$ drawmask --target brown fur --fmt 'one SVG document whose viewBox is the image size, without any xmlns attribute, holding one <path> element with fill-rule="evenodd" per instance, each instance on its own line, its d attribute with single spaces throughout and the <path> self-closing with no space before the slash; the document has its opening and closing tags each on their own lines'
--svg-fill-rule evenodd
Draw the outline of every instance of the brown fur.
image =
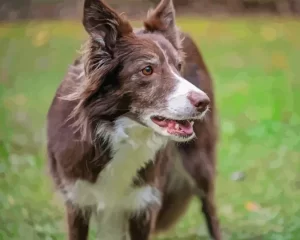
<svg viewBox="0 0 300 240">
<path fill-rule="evenodd" d="M 212 82 L 203 60 L 196 46 L 188 35 L 184 34 L 180 35 L 176 27 L 174 18 L 175 14 L 172 0 L 162 0 L 159 6 L 151 12 L 145 22 L 145 29 L 134 33 L 128 21 L 121 17 L 101 1 L 95 0 L 86 0 L 83 24 L 90 35 L 81 57 L 76 60 L 58 89 L 48 113 L 48 153 L 50 170 L 55 183 L 62 193 L 66 194 L 65 186 L 79 179 L 94 183 L 106 164 L 112 160 L 113 153 L 110 144 L 103 135 L 95 134 L 99 128 L 108 131 L 114 127 L 114 122 L 118 117 L 126 115 L 139 123 L 142 112 L 166 107 L 165 94 L 171 91 L 174 85 L 169 72 L 165 70 L 165 64 L 173 65 L 175 71 L 179 74 L 181 66 L 184 62 L 183 76 L 188 80 L 206 92 L 211 100 L 211 109 L 204 121 L 195 122 L 194 129 L 198 138 L 188 143 L 180 144 L 169 142 L 166 148 L 161 150 L 157 153 L 155 163 L 150 163 L 138 173 L 143 182 L 154 186 L 163 193 L 163 207 L 152 206 L 142 214 L 129 220 L 131 240 L 148 240 L 151 233 L 164 230 L 173 225 L 184 212 L 192 195 L 196 193 L 203 203 L 203 210 L 211 236 L 217 240 L 221 239 L 214 199 L 214 183 L 215 175 L 217 131 L 213 90 Z M 68 218 L 70 240 L 82 240 L 87 239 L 90 213 L 90 209 L 79 209 L 70 202 L 66 202 L 66 210 Z M 196 183 L 196 187 L 191 187 L 186 181 L 182 188 L 168 192 L 167 187 L 174 171 L 174 158 L 180 157 L 185 169 Z M 156 73 L 146 78 L 136 73 L 140 63 L 156 57 L 159 64 L 153 68 Z M 167 58 L 162 54 L 161 49 L 165 51 Z M 144 183 L 138 182 L 133 182 L 137 186 Z M 184 36 L 184 42 L 180 41 Z M 204 194 L 200 194 L 200 189 Z M 183 52 L 186 56 L 185 61 Z"/>
</svg>

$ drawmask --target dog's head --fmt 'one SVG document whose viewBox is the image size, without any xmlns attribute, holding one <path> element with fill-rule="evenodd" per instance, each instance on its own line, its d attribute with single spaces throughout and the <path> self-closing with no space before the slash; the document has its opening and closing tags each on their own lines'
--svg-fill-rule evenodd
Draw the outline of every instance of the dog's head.
<svg viewBox="0 0 300 240">
<path fill-rule="evenodd" d="M 154 10 L 150 11 L 144 23 L 144 28 L 135 32 L 128 21 L 105 4 L 99 0 L 85 0 L 83 24 L 90 37 L 84 53 L 85 74 L 86 80 L 80 91 L 77 111 L 83 114 L 91 126 L 96 126 L 99 121 L 114 121 L 124 115 L 129 115 L 136 121 L 152 129 L 161 135 L 167 136 L 176 141 L 186 141 L 194 138 L 193 121 L 202 118 L 208 107 L 209 99 L 206 94 L 181 76 L 181 69 L 184 63 L 184 55 L 181 48 L 180 32 L 176 28 L 174 7 L 172 0 L 162 0 Z"/>
</svg>

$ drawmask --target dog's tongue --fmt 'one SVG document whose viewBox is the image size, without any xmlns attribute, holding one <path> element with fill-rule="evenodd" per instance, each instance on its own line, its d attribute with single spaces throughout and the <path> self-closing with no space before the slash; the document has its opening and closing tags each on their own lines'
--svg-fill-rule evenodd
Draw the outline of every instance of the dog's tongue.
<svg viewBox="0 0 300 240">
<path fill-rule="evenodd" d="M 168 133 L 178 135 L 192 135 L 193 133 L 193 124 L 189 121 L 177 121 L 169 119 L 166 119 L 152 118 L 152 121 L 162 128 L 166 128 L 168 132 Z"/>
<path fill-rule="evenodd" d="M 177 122 L 173 120 L 166 120 L 167 122 L 167 131 L 171 134 L 177 134 L 182 135 L 182 134 L 186 135 L 190 135 L 193 134 L 193 129 L 192 125 L 189 121 L 181 122 Z"/>
</svg>

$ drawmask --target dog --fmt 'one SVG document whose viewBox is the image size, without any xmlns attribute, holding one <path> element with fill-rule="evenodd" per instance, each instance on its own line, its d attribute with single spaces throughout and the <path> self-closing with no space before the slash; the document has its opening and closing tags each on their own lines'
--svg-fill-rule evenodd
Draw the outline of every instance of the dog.
<svg viewBox="0 0 300 240">
<path fill-rule="evenodd" d="M 184 212 L 192 196 L 196 194 L 202 202 L 202 208 L 211 237 L 217 240 L 221 238 L 214 197 L 215 191 L 217 128 L 213 90 L 213 84 L 199 51 L 191 38 L 176 27 L 175 12 L 172 0 L 162 0 L 154 10 L 150 11 L 144 22 L 144 28 L 134 30 L 127 19 L 119 14 L 101 0 L 85 0 L 84 4 L 83 25 L 89 36 L 81 54 L 70 67 L 65 77 L 58 88 L 47 115 L 47 148 L 49 168 L 55 184 L 65 201 L 69 240 L 84 240 L 88 238 L 90 219 L 93 216 L 98 227 L 97 234 L 99 238 L 109 240 L 147 240 L 152 236 L 171 227 Z"/>
</svg>

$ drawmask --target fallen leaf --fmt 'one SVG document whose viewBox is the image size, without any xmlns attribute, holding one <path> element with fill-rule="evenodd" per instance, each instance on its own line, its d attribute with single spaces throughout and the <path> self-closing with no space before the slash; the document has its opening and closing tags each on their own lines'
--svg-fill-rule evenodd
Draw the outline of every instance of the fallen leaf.
<svg viewBox="0 0 300 240">
<path fill-rule="evenodd" d="M 10 205 L 14 205 L 15 203 L 15 202 L 14 198 L 10 195 L 9 194 L 8 198 L 7 198 Z"/>
<path fill-rule="evenodd" d="M 23 106 L 27 103 L 27 99 L 26 96 L 23 95 L 23 94 L 19 94 L 15 96 L 14 99 L 15 104 L 19 106 Z"/>
<path fill-rule="evenodd" d="M 49 32 L 45 30 L 41 30 L 43 31 L 39 31 L 35 36 L 33 40 L 33 45 L 36 47 L 40 47 L 46 44 L 49 40 Z"/>
<path fill-rule="evenodd" d="M 276 29 L 269 27 L 262 27 L 261 32 L 262 37 L 267 41 L 271 41 L 269 42 L 276 40 L 277 38 L 277 33 Z"/>
<path fill-rule="evenodd" d="M 275 67 L 281 69 L 287 69 L 288 65 L 288 61 L 286 55 L 284 53 L 278 52 L 276 52 L 272 54 L 271 59 L 271 63 L 272 67 Z"/>
<path fill-rule="evenodd" d="M 261 207 L 257 204 L 253 202 L 247 202 L 245 205 L 245 207 L 248 211 L 253 212 L 257 212 L 260 208 Z"/>
</svg>

